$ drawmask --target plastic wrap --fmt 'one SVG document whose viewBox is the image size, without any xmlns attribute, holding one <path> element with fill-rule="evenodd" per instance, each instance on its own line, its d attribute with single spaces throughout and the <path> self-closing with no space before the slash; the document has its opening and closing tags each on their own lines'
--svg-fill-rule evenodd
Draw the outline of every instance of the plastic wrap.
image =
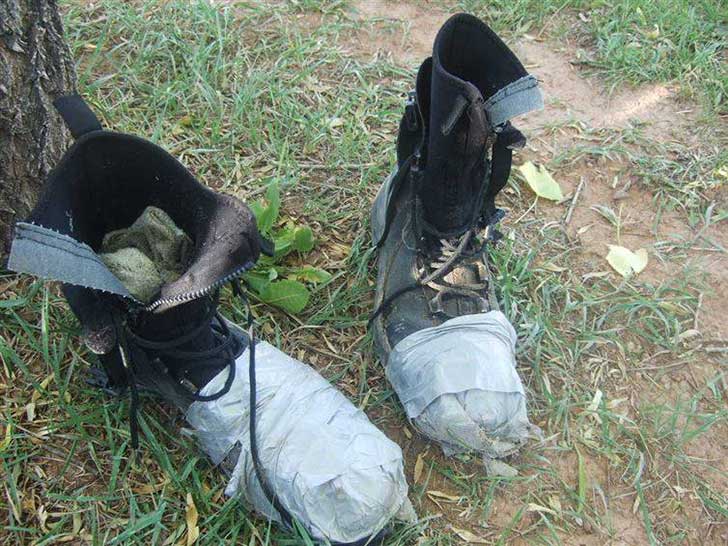
<svg viewBox="0 0 728 546">
<path fill-rule="evenodd" d="M 260 459 L 268 481 L 282 504 L 296 520 L 305 526 L 314 538 L 346 543 L 364 539 L 379 532 L 392 518 L 411 519 L 414 515 L 408 499 L 401 450 L 370 422 L 366 416 L 314 370 L 264 342 L 256 343 L 257 396 L 257 440 Z M 218 465 L 239 444 L 238 460 L 226 490 L 229 496 L 240 494 L 249 505 L 267 517 L 280 522 L 281 518 L 268 501 L 256 477 L 250 456 L 248 354 L 248 349 L 236 360 L 236 377 L 230 391 L 218 400 L 192 403 L 186 416 L 207 455 Z M 205 394 L 219 391 L 228 375 L 223 371 L 202 390 Z"/>
<path fill-rule="evenodd" d="M 439 326 L 416 331 L 398 343 L 389 356 L 386 373 L 400 399 L 410 420 L 425 435 L 439 442 L 446 454 L 477 450 L 493 459 L 513 454 L 536 430 L 528 421 L 525 392 L 515 367 L 515 353 L 516 333 L 506 317 L 499 310 L 486 313 L 467 315 L 451 319 Z"/>
</svg>

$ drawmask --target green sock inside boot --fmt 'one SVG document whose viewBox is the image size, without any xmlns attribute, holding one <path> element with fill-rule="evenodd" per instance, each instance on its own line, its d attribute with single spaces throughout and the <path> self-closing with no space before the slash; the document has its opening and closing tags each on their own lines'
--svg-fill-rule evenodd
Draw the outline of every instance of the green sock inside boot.
<svg viewBox="0 0 728 546">
<path fill-rule="evenodd" d="M 105 235 L 102 244 L 100 257 L 107 267 L 122 283 L 133 296 L 144 303 L 150 303 L 157 294 L 163 285 L 178 279 L 187 268 L 193 249 L 193 242 L 174 222 L 169 215 L 159 208 L 149 206 L 130 227 L 110 232 Z"/>
</svg>

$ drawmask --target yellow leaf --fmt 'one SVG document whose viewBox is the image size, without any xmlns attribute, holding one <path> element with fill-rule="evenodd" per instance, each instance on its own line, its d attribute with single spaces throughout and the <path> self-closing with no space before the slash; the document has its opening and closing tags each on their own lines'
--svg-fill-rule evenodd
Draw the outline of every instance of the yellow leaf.
<svg viewBox="0 0 728 546">
<path fill-rule="evenodd" d="M 546 513 L 554 515 L 558 515 L 553 510 L 544 506 L 534 503 L 528 503 L 527 508 L 527 512 L 533 512 Z"/>
<path fill-rule="evenodd" d="M 187 531 L 186 542 L 187 546 L 191 546 L 198 539 L 200 532 L 197 524 L 198 520 L 198 513 L 191 494 L 187 492 L 186 501 L 187 505 L 186 510 L 186 519 Z"/>
<path fill-rule="evenodd" d="M 567 269 L 549 262 L 542 265 L 542 268 L 548 271 L 559 273 L 567 271 Z"/>
<path fill-rule="evenodd" d="M 478 536 L 469 531 L 464 529 L 459 529 L 452 526 L 452 531 L 456 533 L 461 539 L 467 543 L 478 544 L 485 544 L 488 542 L 483 538 Z"/>
<path fill-rule="evenodd" d="M 74 511 L 72 515 L 72 535 L 78 535 L 82 528 L 83 521 L 82 520 L 81 513 L 77 511 Z M 76 510 L 79 508 L 75 507 Z"/>
<path fill-rule="evenodd" d="M 43 391 L 46 391 L 50 383 L 54 378 L 53 373 L 50 373 L 40 384 L 40 386 Z M 41 395 L 41 390 L 34 390 L 31 396 L 31 402 L 36 402 L 40 399 Z"/>
<path fill-rule="evenodd" d="M 4 438 L 0 444 L 0 453 L 4 452 L 10 445 L 12 441 L 13 426 L 12 423 L 8 423 L 5 428 Z"/>
<path fill-rule="evenodd" d="M 519 166 L 519 170 L 530 187 L 535 192 L 537 196 L 554 201 L 561 201 L 564 197 L 561 189 L 559 185 L 553 178 L 546 168 L 540 165 L 536 165 L 528 160 L 523 165 Z"/>
<path fill-rule="evenodd" d="M 644 270 L 648 262 L 648 252 L 644 249 L 640 249 L 634 252 L 624 247 L 616 245 L 609 245 L 609 251 L 606 257 L 609 264 L 622 276 L 627 277 L 637 274 Z"/>
<path fill-rule="evenodd" d="M 414 482 L 415 484 L 419 482 L 424 468 L 424 459 L 421 453 L 418 454 L 414 469 Z"/>
<path fill-rule="evenodd" d="M 440 491 L 435 490 L 431 490 L 426 493 L 432 498 L 438 498 L 447 500 L 455 502 L 460 500 L 460 496 L 450 495 Z"/>
</svg>

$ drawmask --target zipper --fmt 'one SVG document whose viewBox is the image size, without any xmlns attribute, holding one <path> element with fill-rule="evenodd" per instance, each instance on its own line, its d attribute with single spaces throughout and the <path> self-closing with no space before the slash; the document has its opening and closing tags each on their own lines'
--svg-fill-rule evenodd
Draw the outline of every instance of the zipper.
<svg viewBox="0 0 728 546">
<path fill-rule="evenodd" d="M 202 297 L 219 288 L 229 282 L 240 276 L 252 268 L 255 264 L 251 263 L 246 264 L 229 274 L 210 285 L 202 289 L 177 295 L 170 298 L 161 298 L 146 306 L 143 311 L 151 312 L 162 305 L 180 303 L 194 300 Z"/>
</svg>

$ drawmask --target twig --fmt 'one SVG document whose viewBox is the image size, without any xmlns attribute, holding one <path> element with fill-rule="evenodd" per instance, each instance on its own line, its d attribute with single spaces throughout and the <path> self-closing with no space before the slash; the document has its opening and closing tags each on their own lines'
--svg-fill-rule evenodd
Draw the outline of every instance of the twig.
<svg viewBox="0 0 728 546">
<path fill-rule="evenodd" d="M 538 200 L 538 196 L 536 196 L 536 197 L 531 205 L 514 223 L 514 225 L 519 223 L 534 209 L 536 205 Z"/>
<path fill-rule="evenodd" d="M 702 292 L 701 292 L 697 303 L 696 310 L 694 316 L 694 330 L 698 331 L 699 319 L 699 314 L 702 306 L 704 293 Z"/>
<path fill-rule="evenodd" d="M 568 225 L 570 221 L 578 199 L 585 183 L 585 180 L 582 176 L 580 182 L 577 187 L 568 209 L 564 222 L 564 225 Z"/>
<path fill-rule="evenodd" d="M 641 371 L 645 371 L 664 370 L 673 368 L 681 366 L 686 364 L 690 364 L 692 362 L 689 360 L 684 360 L 660 366 L 646 366 L 630 368 L 626 370 L 632 372 Z"/>
</svg>

